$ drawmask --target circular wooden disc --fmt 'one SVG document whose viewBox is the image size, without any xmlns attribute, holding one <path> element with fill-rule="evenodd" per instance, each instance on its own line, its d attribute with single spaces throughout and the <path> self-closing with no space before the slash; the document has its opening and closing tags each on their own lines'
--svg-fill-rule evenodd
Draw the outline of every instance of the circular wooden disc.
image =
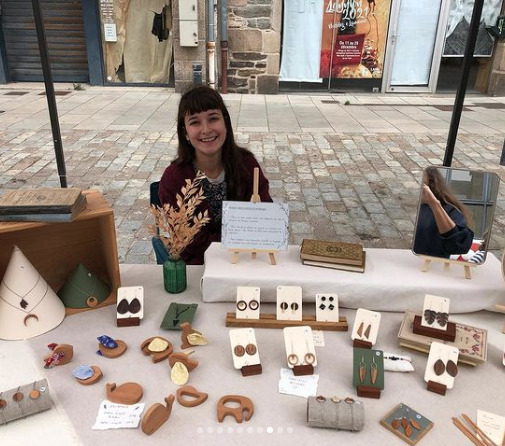
<svg viewBox="0 0 505 446">
<path fill-rule="evenodd" d="M 78 382 L 83 385 L 91 385 L 97 382 L 101 379 L 103 375 L 101 369 L 97 366 L 91 366 L 92 369 L 94 373 L 90 378 L 86 379 L 77 379 L 77 383 Z"/>
<path fill-rule="evenodd" d="M 15 394 L 14 392 L 13 399 L 14 401 L 19 402 L 23 400 L 24 396 L 22 392 L 16 392 Z"/>
<path fill-rule="evenodd" d="M 40 396 L 40 392 L 38 390 L 34 389 L 29 393 L 29 395 L 30 399 L 35 400 L 39 398 Z"/>
<path fill-rule="evenodd" d="M 0 399 L 0 409 L 2 409 L 6 407 L 7 403 L 4 399 Z"/>
<path fill-rule="evenodd" d="M 112 349 L 104 347 L 102 344 L 99 344 L 99 349 L 103 356 L 114 359 L 120 356 L 126 351 L 127 347 L 126 343 L 124 341 L 120 340 L 115 340 L 118 345 L 116 348 Z"/>
</svg>

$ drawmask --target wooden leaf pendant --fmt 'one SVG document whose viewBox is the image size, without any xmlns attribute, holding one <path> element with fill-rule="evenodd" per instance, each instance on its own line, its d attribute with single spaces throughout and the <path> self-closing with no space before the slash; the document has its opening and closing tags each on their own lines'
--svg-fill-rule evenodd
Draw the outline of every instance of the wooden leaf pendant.
<svg viewBox="0 0 505 446">
<path fill-rule="evenodd" d="M 458 368 L 455 362 L 451 360 L 450 359 L 447 363 L 446 368 L 447 373 L 452 377 L 456 377 L 458 373 Z"/>
<path fill-rule="evenodd" d="M 361 338 L 363 334 L 364 322 L 361 322 L 361 323 L 358 328 L 357 333 L 360 337 Z"/>
<path fill-rule="evenodd" d="M 410 422 L 412 426 L 413 427 L 418 430 L 421 430 L 421 426 L 416 420 L 412 419 L 411 418 Z"/>
<path fill-rule="evenodd" d="M 401 421 L 401 424 L 404 429 L 408 429 L 407 428 L 409 425 L 408 421 L 406 417 L 403 417 Z"/>
<path fill-rule="evenodd" d="M 375 362 L 373 357 L 373 361 L 371 365 L 371 380 L 372 386 L 374 386 L 377 380 L 378 374 L 377 364 Z"/>
<path fill-rule="evenodd" d="M 359 375 L 359 379 L 362 384 L 365 380 L 366 374 L 366 366 L 364 362 L 364 358 L 362 358 L 362 362 L 360 363 L 359 364 L 359 369 L 358 371 Z"/>
<path fill-rule="evenodd" d="M 424 312 L 424 318 L 426 322 L 430 325 L 431 325 L 434 323 L 436 316 L 436 312 L 432 310 L 428 309 L 427 308 Z"/>
<path fill-rule="evenodd" d="M 366 339 L 369 339 L 371 330 L 371 325 L 370 323 L 365 331 L 364 335 Z"/>
<path fill-rule="evenodd" d="M 395 417 L 391 423 L 392 426 L 395 430 L 399 428 L 400 424 L 400 422 Z"/>
<path fill-rule="evenodd" d="M 407 426 L 405 428 L 405 435 L 410 438 L 411 437 L 413 432 L 411 427 L 407 423 Z"/>
</svg>

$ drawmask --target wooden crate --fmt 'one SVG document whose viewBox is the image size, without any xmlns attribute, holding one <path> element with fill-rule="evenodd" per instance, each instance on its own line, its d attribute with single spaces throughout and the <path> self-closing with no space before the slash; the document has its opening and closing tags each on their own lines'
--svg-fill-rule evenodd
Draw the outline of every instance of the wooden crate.
<svg viewBox="0 0 505 446">
<path fill-rule="evenodd" d="M 71 273 L 79 263 L 84 264 L 87 268 L 111 287 L 111 293 L 104 302 L 95 308 L 98 308 L 116 303 L 118 286 L 120 287 L 120 278 L 117 245 L 113 210 L 99 191 L 91 190 L 85 192 L 87 200 L 86 209 L 77 216 L 72 222 L 66 223 L 18 222 L 0 222 L 0 278 L 4 275 L 10 259 L 14 245 L 18 246 L 24 254 L 55 292 L 59 290 Z M 72 309 L 66 308 L 67 315 L 89 310 L 87 309 Z"/>
</svg>

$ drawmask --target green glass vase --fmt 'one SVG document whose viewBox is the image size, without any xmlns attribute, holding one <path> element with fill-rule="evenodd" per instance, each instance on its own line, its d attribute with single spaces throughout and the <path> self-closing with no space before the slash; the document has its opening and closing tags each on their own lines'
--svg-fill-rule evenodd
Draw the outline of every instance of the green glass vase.
<svg viewBox="0 0 505 446">
<path fill-rule="evenodd" d="M 186 265 L 185 261 L 181 259 L 175 260 L 169 259 L 164 262 L 163 267 L 164 286 L 166 291 L 173 294 L 179 293 L 185 290 L 187 286 Z"/>
</svg>

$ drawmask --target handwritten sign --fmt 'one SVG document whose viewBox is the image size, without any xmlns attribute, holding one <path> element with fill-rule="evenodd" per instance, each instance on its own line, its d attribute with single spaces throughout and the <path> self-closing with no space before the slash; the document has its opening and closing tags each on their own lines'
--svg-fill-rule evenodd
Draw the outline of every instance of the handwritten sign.
<svg viewBox="0 0 505 446">
<path fill-rule="evenodd" d="M 132 405 L 128 405 L 113 403 L 107 400 L 102 400 L 95 423 L 92 427 L 93 430 L 101 430 L 125 428 L 137 428 L 139 425 L 141 415 L 144 409 L 145 404 L 141 403 Z"/>
<path fill-rule="evenodd" d="M 223 201 L 222 226 L 222 243 L 225 248 L 230 249 L 239 249 L 272 251 L 287 250 L 289 235 L 288 229 L 289 217 L 289 208 L 287 204 L 283 203 L 263 203 L 239 202 Z"/>
<path fill-rule="evenodd" d="M 114 23 L 110 24 L 111 23 L 105 23 L 104 26 L 104 40 L 107 42 L 117 42 L 117 39 L 116 26 Z"/>
</svg>

